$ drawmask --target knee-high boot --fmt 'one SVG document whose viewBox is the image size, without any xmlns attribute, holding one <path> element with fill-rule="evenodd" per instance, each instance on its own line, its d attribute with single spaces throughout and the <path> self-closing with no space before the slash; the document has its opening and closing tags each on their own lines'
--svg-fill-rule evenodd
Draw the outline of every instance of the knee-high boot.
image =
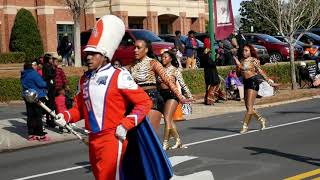
<svg viewBox="0 0 320 180">
<path fill-rule="evenodd" d="M 182 142 L 178 133 L 177 128 L 173 128 L 171 129 L 170 130 L 170 134 L 174 137 L 176 142 L 174 146 L 172 146 L 172 149 L 181 148 L 182 146 Z"/>
<path fill-rule="evenodd" d="M 166 127 L 164 129 L 163 147 L 164 150 L 168 150 L 169 149 L 169 145 L 170 131 L 172 129 L 170 129 Z"/>
<path fill-rule="evenodd" d="M 266 119 L 261 116 L 260 114 L 255 111 L 254 111 L 253 115 L 257 120 L 257 122 L 258 120 L 261 126 L 261 130 L 264 130 L 266 127 Z"/>
<path fill-rule="evenodd" d="M 241 134 L 243 134 L 247 132 L 248 131 L 248 127 L 251 120 L 252 115 L 247 113 L 246 113 L 243 121 L 243 125 L 241 130 L 240 131 Z"/>
</svg>

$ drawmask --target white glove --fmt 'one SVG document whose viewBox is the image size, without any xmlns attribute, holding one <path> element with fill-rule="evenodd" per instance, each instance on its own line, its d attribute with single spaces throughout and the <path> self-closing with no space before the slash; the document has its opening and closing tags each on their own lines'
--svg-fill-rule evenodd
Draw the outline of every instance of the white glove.
<svg viewBox="0 0 320 180">
<path fill-rule="evenodd" d="M 123 125 L 122 126 L 121 124 L 117 126 L 115 135 L 119 138 L 117 139 L 119 139 L 123 141 L 126 139 L 127 130 L 126 129 Z"/>
<path fill-rule="evenodd" d="M 55 120 L 55 124 L 59 126 L 60 127 L 65 127 L 66 125 L 66 120 L 64 119 L 64 115 L 61 113 L 60 112 L 57 116 L 57 118 Z"/>
</svg>

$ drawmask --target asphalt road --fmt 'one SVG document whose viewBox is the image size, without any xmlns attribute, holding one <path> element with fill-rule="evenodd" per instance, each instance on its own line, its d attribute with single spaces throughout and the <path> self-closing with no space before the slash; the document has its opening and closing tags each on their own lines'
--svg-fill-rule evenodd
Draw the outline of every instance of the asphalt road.
<svg viewBox="0 0 320 180">
<path fill-rule="evenodd" d="M 263 131 L 256 130 L 259 126 L 257 122 L 253 120 L 250 126 L 250 132 L 244 135 L 238 134 L 244 112 L 238 113 L 231 113 L 226 115 L 181 122 L 177 124 L 180 130 L 183 141 L 188 147 L 177 150 L 169 150 L 168 154 L 174 165 L 174 179 L 225 180 L 271 180 L 283 179 L 314 170 L 319 169 L 320 163 L 320 146 L 319 141 L 320 111 L 319 109 L 320 99 L 311 100 L 267 108 L 258 110 L 269 120 L 269 128 Z M 72 179 L 83 180 L 93 179 L 88 163 L 87 148 L 82 144 L 77 141 L 72 141 L 11 152 L 0 153 L 0 180 L 15 179 Z M 304 176 L 320 177 L 320 170 L 315 173 L 310 173 Z M 185 161 L 178 164 L 176 164 L 181 161 Z"/>
</svg>

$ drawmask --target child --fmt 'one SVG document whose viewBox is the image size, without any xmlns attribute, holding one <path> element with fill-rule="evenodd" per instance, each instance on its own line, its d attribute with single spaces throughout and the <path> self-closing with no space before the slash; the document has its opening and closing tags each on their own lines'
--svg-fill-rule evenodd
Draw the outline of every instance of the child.
<svg viewBox="0 0 320 180">
<path fill-rule="evenodd" d="M 236 90 L 238 90 L 239 95 L 238 93 L 237 97 L 238 95 L 240 96 L 235 99 L 242 101 L 244 97 L 244 88 L 242 83 L 238 77 L 235 69 L 233 69 L 233 70 L 229 72 L 227 77 L 226 80 L 226 88 L 230 89 L 233 93 Z"/>
<path fill-rule="evenodd" d="M 62 113 L 67 110 L 67 102 L 65 89 L 64 87 L 60 87 L 56 89 L 56 95 L 55 99 L 56 111 L 57 114 Z M 63 128 L 61 127 L 59 127 L 59 133 L 63 134 Z M 69 130 L 68 133 L 70 133 Z"/>
</svg>

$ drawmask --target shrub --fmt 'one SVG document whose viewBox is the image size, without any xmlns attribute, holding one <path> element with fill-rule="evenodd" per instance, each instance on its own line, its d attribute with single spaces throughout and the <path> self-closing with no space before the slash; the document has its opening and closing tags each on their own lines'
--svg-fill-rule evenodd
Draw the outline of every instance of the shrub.
<svg viewBox="0 0 320 180">
<path fill-rule="evenodd" d="M 29 61 L 33 60 L 33 59 L 41 56 L 44 52 L 42 40 L 35 20 L 31 13 L 27 10 L 23 8 L 18 11 L 18 12 L 15 19 L 14 25 L 13 25 L 10 39 L 10 43 L 9 47 L 12 52 L 24 52 L 26 56 L 26 60 Z"/>
<path fill-rule="evenodd" d="M 9 53 L 0 53 L 0 64 L 19 63 L 21 63 L 25 62 L 25 53 L 21 52 L 11 52 Z"/>
</svg>

